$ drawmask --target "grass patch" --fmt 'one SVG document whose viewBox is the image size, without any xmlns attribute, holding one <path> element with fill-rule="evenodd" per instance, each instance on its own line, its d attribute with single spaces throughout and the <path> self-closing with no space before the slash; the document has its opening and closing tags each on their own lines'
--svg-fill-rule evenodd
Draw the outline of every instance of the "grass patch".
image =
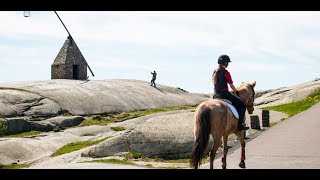
<svg viewBox="0 0 320 180">
<path fill-rule="evenodd" d="M 190 159 L 188 158 L 174 159 L 159 158 L 156 158 L 155 161 L 157 162 L 172 163 L 190 163 Z M 203 160 L 203 164 L 205 161 L 205 157 Z"/>
<path fill-rule="evenodd" d="M 274 106 L 271 106 L 263 108 L 264 109 L 277 111 L 282 112 L 286 114 L 290 117 L 297 114 L 302 112 L 308 109 L 319 102 L 320 100 L 320 89 L 317 89 L 317 90 L 309 95 L 304 99 L 300 101 L 293 102 L 291 103 Z"/>
<path fill-rule="evenodd" d="M 124 155 L 124 156 L 126 160 L 133 159 L 147 159 L 147 157 L 146 157 L 142 154 L 138 152 L 132 151 L 129 152 L 125 154 Z"/>
<path fill-rule="evenodd" d="M 125 130 L 125 128 L 120 126 L 114 126 L 116 127 L 111 127 L 112 130 L 117 131 L 121 131 Z"/>
<path fill-rule="evenodd" d="M 77 126 L 81 126 L 100 125 L 107 125 L 112 122 L 121 122 L 126 120 L 135 118 L 148 115 L 157 113 L 162 112 L 172 111 L 177 110 L 193 110 L 198 106 L 196 105 L 192 106 L 180 106 L 170 107 L 158 108 L 141 110 L 128 112 L 124 112 L 116 114 L 107 115 L 103 116 L 97 115 L 91 116 L 87 118 L 80 124 Z"/>
<path fill-rule="evenodd" d="M 53 157 L 68 153 L 79 150 L 85 147 L 100 143 L 101 142 L 111 137 L 107 137 L 99 140 L 93 141 L 88 140 L 90 141 L 82 141 L 70 143 L 62 147 L 52 154 L 51 157 Z"/>
<path fill-rule="evenodd" d="M 17 169 L 26 168 L 32 165 L 32 163 L 28 163 L 30 164 L 16 164 L 4 165 L 0 164 L 0 169 Z"/>
<path fill-rule="evenodd" d="M 287 119 L 288 118 L 281 118 L 280 121 L 283 121 Z"/>
<path fill-rule="evenodd" d="M 277 124 L 279 122 L 270 122 L 270 127 L 271 127 Z M 280 121 L 283 121 L 287 119 L 288 118 L 281 118 Z"/>
<path fill-rule="evenodd" d="M 97 162 L 106 163 L 119 164 L 130 165 L 134 165 L 134 164 L 133 162 L 129 162 L 124 160 L 114 159 L 99 159 L 99 160 L 83 161 L 84 162 Z"/>
<path fill-rule="evenodd" d="M 24 137 L 33 136 L 37 135 L 41 133 L 40 131 L 36 131 L 32 130 L 34 131 L 25 132 L 17 134 L 7 135 L 1 135 L 0 133 L 0 137 L 13 138 L 17 138 Z"/>
<path fill-rule="evenodd" d="M 138 152 L 131 151 L 123 155 L 125 159 L 125 161 L 130 161 L 138 159 L 145 162 L 151 162 L 147 164 L 146 163 L 145 167 L 154 168 L 155 166 L 151 163 L 169 163 L 166 165 L 161 165 L 158 167 L 157 165 L 157 168 L 168 169 L 174 169 L 187 168 L 189 167 L 190 159 L 188 158 L 173 159 L 159 158 L 151 158 L 147 157 L 142 154 Z M 203 158 L 202 160 L 202 164 L 204 164 L 205 163 L 207 158 Z"/>
<path fill-rule="evenodd" d="M 140 159 L 147 162 L 155 162 L 172 163 L 184 163 L 188 164 L 190 163 L 190 159 L 188 158 L 173 159 L 161 158 L 151 158 L 147 157 L 142 154 L 138 152 L 131 151 L 123 155 L 124 156 L 126 160 L 139 159 Z M 207 156 L 202 159 L 202 163 L 205 163 L 207 158 Z"/>
<path fill-rule="evenodd" d="M 145 166 L 149 168 L 155 167 L 151 164 L 146 164 Z"/>
<path fill-rule="evenodd" d="M 166 166 L 162 167 L 159 168 L 163 169 L 184 169 L 188 167 L 186 166 L 187 167 L 174 166 Z"/>
</svg>

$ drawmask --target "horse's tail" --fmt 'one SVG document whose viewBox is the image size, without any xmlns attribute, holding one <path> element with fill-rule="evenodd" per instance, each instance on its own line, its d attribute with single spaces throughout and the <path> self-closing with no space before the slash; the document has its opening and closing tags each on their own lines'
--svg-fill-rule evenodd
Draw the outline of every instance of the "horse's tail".
<svg viewBox="0 0 320 180">
<path fill-rule="evenodd" d="M 196 169 L 200 166 L 203 156 L 205 150 L 206 150 L 208 143 L 210 133 L 211 129 L 210 118 L 210 110 L 206 105 L 202 105 L 202 106 L 198 108 L 196 113 L 195 120 L 196 121 L 195 128 L 195 140 L 191 154 L 190 160 L 190 164 L 191 168 Z"/>
</svg>

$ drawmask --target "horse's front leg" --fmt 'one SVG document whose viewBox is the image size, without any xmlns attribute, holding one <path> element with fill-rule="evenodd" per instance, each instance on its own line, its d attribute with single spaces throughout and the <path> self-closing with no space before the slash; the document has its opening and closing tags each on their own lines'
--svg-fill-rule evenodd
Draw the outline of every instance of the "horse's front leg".
<svg viewBox="0 0 320 180">
<path fill-rule="evenodd" d="M 239 167 L 244 168 L 245 168 L 245 149 L 243 145 L 241 152 L 241 160 L 239 164 Z"/>
<path fill-rule="evenodd" d="M 241 157 L 240 161 L 241 160 L 239 164 L 239 167 L 244 168 L 245 168 L 245 158 L 246 160 L 245 153 L 245 147 L 244 134 L 243 136 L 244 131 L 238 131 L 240 132 L 236 134 L 238 138 L 239 142 L 240 140 L 241 148 Z"/>
<path fill-rule="evenodd" d="M 226 169 L 227 163 L 226 164 L 226 159 L 228 151 L 228 147 L 227 143 L 228 139 L 228 136 L 223 136 L 223 151 L 222 164 L 222 168 L 225 169 Z"/>
</svg>

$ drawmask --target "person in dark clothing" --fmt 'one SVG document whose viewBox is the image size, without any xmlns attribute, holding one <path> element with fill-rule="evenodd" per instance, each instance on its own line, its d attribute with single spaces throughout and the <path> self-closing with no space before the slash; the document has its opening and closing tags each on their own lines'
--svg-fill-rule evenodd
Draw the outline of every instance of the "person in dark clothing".
<svg viewBox="0 0 320 180">
<path fill-rule="evenodd" d="M 212 76 L 212 80 L 214 84 L 215 97 L 223 99 L 227 99 L 231 101 L 234 106 L 237 110 L 239 114 L 238 129 L 240 130 L 244 130 L 248 129 L 248 127 L 244 127 L 243 124 L 246 109 L 246 105 L 245 103 L 240 97 L 233 94 L 228 90 L 228 83 L 234 93 L 235 92 L 238 96 L 239 93 L 233 84 L 233 82 L 230 74 L 226 69 L 228 66 L 229 62 L 231 62 L 229 56 L 225 55 L 221 55 L 218 59 L 218 68 L 214 71 Z"/>
<path fill-rule="evenodd" d="M 154 72 L 151 72 L 152 75 L 151 86 L 157 87 L 156 86 L 155 82 L 157 74 L 155 70 Z"/>
</svg>

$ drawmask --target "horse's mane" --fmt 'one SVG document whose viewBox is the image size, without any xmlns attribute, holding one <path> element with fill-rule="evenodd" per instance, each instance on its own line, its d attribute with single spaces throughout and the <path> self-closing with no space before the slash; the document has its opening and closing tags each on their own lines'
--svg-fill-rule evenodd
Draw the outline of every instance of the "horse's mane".
<svg viewBox="0 0 320 180">
<path fill-rule="evenodd" d="M 241 85 L 236 88 L 238 91 L 242 91 L 243 89 L 247 89 L 248 88 L 248 84 L 249 86 L 250 84 L 246 82 L 243 82 L 240 84 Z"/>
</svg>

